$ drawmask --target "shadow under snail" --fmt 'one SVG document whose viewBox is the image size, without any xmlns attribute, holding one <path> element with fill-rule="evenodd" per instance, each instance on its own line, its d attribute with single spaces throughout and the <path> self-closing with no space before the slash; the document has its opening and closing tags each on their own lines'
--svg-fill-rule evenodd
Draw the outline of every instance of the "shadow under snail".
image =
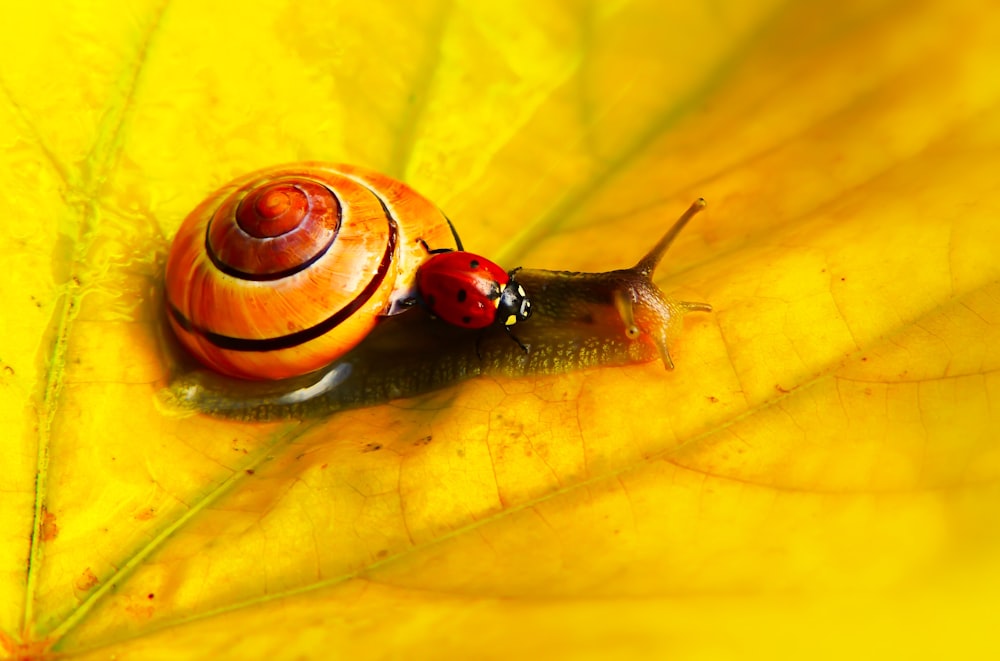
<svg viewBox="0 0 1000 661">
<path fill-rule="evenodd" d="M 403 183 L 373 171 L 344 164 L 304 163 L 261 170 L 232 181 L 199 205 L 182 224 L 168 255 L 165 290 L 167 317 L 180 344 L 208 370 L 182 366 L 161 396 L 168 409 L 250 420 L 315 417 L 341 409 L 372 405 L 436 390 L 478 375 L 518 376 L 556 373 L 595 366 L 643 363 L 658 359 L 673 370 L 669 349 L 687 312 L 711 312 L 709 304 L 672 300 L 652 282 L 653 271 L 676 236 L 705 203 L 697 199 L 635 267 L 601 273 L 516 269 L 508 272 L 481 256 L 464 251 L 450 222 L 434 204 Z"/>
</svg>

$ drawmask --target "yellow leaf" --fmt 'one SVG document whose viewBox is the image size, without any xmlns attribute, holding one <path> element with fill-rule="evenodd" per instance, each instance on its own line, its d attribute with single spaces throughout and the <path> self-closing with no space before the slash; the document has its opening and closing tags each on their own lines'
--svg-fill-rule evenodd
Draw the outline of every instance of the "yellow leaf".
<svg viewBox="0 0 1000 661">
<path fill-rule="evenodd" d="M 0 426 L 5 430 L 0 489 L 0 654 L 22 658 L 52 653 L 74 658 L 364 658 L 669 657 L 991 657 L 1000 649 L 993 626 L 1000 592 L 1000 420 L 1000 276 L 997 177 L 1000 161 L 1000 16 L 986 0 L 939 2 L 535 2 L 295 3 L 257 7 L 227 2 L 30 3 L 1 10 L 0 124 L 4 185 Z M 654 364 L 517 379 L 482 378 L 430 395 L 307 421 L 250 425 L 199 416 L 174 419 L 156 408 L 156 392 L 169 375 L 159 279 L 168 242 L 185 214 L 220 183 L 255 168 L 301 160 L 352 162 L 404 179 L 447 210 L 470 248 L 512 266 L 598 271 L 632 265 L 695 196 L 710 204 L 681 236 L 658 275 L 663 288 L 683 299 L 709 301 L 716 311 L 687 318 L 671 374 Z"/>
</svg>

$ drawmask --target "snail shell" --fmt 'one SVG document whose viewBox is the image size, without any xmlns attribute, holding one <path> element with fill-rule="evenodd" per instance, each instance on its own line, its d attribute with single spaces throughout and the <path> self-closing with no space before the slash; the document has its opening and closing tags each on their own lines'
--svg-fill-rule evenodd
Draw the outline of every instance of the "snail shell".
<svg viewBox="0 0 1000 661">
<path fill-rule="evenodd" d="M 416 271 L 429 256 L 421 241 L 436 248 L 455 247 L 455 239 L 447 220 L 434 204 L 403 183 L 378 173 L 349 165 L 306 163 L 263 170 L 241 177 L 215 192 L 187 217 L 174 240 L 166 266 L 166 295 L 169 321 L 178 338 L 192 355 L 219 374 L 245 379 L 279 379 L 305 374 L 324 366 L 357 345 L 384 316 L 400 312 L 402 301 L 412 300 Z"/>
</svg>

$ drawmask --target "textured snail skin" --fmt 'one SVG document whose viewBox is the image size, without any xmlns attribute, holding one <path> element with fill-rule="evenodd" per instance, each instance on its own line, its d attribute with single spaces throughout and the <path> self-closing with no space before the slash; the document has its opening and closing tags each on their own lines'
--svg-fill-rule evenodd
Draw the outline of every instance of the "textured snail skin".
<svg viewBox="0 0 1000 661">
<path fill-rule="evenodd" d="M 429 316 L 421 307 L 383 319 L 360 345 L 322 369 L 306 376 L 267 383 L 238 381 L 202 370 L 180 372 L 162 394 L 169 410 L 194 411 L 222 417 L 256 421 L 316 417 L 344 409 L 375 405 L 440 389 L 479 375 L 516 376 L 552 374 L 599 366 L 618 366 L 662 360 L 667 370 L 674 367 L 667 349 L 680 331 L 684 314 L 694 311 L 710 312 L 709 304 L 670 300 L 652 281 L 653 271 L 672 241 L 705 201 L 697 200 L 643 259 L 633 268 L 595 274 L 531 269 L 518 270 L 518 279 L 532 298 L 533 316 L 514 331 L 529 351 L 525 352 L 498 327 L 478 332 L 451 326 Z"/>
</svg>

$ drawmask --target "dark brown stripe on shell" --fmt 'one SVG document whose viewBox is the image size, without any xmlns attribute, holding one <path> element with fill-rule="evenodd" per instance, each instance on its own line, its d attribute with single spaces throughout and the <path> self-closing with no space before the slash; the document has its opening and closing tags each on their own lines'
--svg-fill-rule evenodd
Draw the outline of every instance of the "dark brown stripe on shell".
<svg viewBox="0 0 1000 661">
<path fill-rule="evenodd" d="M 331 194 L 336 202 L 337 212 L 337 222 L 335 230 L 326 244 L 315 254 L 303 263 L 282 271 L 270 273 L 255 273 L 238 269 L 222 261 L 217 255 L 212 247 L 209 239 L 214 217 L 206 224 L 205 239 L 205 251 L 214 266 L 221 272 L 239 279 L 249 281 L 274 281 L 289 277 L 308 269 L 328 252 L 336 240 L 343 220 L 342 216 L 343 210 L 340 200 L 335 191 L 324 185 Z M 284 234 L 267 239 L 256 238 L 246 233 L 243 229 L 238 227 L 239 231 L 244 234 L 248 241 L 271 241 L 279 238 Z"/>
<path fill-rule="evenodd" d="M 326 334 L 354 314 L 367 303 L 383 283 L 395 256 L 398 233 L 398 224 L 380 195 L 366 185 L 382 206 L 389 228 L 387 244 L 378 268 L 374 276 L 355 299 L 326 319 L 311 327 L 286 335 L 269 338 L 242 338 L 222 335 L 195 325 L 171 303 L 168 309 L 178 325 L 185 330 L 202 337 L 220 349 L 243 352 L 264 352 L 288 349 L 310 342 Z"/>
</svg>

